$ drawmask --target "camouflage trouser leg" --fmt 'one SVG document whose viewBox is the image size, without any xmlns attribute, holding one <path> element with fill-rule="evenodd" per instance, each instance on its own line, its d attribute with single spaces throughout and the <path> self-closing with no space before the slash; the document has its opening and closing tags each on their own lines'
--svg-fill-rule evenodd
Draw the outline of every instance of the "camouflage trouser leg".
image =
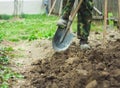
<svg viewBox="0 0 120 88">
<path fill-rule="evenodd" d="M 91 23 L 92 17 L 92 10 L 93 6 L 92 2 L 93 4 L 92 0 L 84 0 L 81 6 L 81 7 L 78 12 L 77 19 L 78 17 L 77 28 L 77 35 L 79 39 L 86 40 L 87 42 L 89 34 L 90 30 Z"/>
<path fill-rule="evenodd" d="M 64 9 L 63 8 L 63 13 L 61 14 L 63 14 L 62 18 L 68 20 L 69 18 L 69 16 L 72 10 L 75 0 L 67 0 L 67 3 Z"/>
<path fill-rule="evenodd" d="M 91 22 L 92 18 L 92 12 L 91 14 L 93 6 L 93 2 L 92 1 L 94 0 L 83 0 L 83 2 L 78 12 L 78 17 L 77 32 L 78 38 L 82 39 L 87 40 L 89 35 Z M 75 0 L 68 0 L 67 3 L 67 4 L 64 9 L 63 11 L 63 15 L 62 18 L 66 20 L 70 19 L 69 18 L 69 16 L 72 10 Z"/>
<path fill-rule="evenodd" d="M 63 4 L 62 9 L 64 9 L 66 5 L 68 0 L 63 0 Z"/>
</svg>

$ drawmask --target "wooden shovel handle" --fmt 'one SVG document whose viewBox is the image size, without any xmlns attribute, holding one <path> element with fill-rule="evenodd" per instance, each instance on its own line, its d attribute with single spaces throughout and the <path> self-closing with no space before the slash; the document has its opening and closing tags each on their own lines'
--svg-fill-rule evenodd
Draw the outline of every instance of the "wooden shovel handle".
<svg viewBox="0 0 120 88">
<path fill-rule="evenodd" d="M 82 4 L 83 0 L 80 0 L 77 6 L 73 12 L 74 13 L 71 13 L 70 17 L 71 16 L 70 20 L 73 20 L 76 15 L 76 14 L 80 8 L 81 4 Z"/>
<path fill-rule="evenodd" d="M 49 16 L 52 12 L 57 0 L 55 0 L 52 6 L 48 15 Z"/>
</svg>

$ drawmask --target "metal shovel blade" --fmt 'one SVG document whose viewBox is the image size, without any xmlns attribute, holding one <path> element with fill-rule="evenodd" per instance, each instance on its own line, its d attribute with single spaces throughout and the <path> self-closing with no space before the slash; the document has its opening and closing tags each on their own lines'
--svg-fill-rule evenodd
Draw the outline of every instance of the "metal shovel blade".
<svg viewBox="0 0 120 88">
<path fill-rule="evenodd" d="M 66 50 L 68 48 L 72 42 L 72 40 L 74 36 L 72 33 L 71 34 L 69 30 L 65 37 L 63 41 L 61 43 L 61 39 L 64 35 L 66 30 L 65 28 L 60 28 L 59 26 L 53 38 L 52 43 L 53 49 L 58 52 Z"/>
</svg>

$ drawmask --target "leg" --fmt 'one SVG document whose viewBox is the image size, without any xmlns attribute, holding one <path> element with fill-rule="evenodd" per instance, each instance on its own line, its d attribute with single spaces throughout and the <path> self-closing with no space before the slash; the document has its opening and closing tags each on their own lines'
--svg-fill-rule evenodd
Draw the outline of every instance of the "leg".
<svg viewBox="0 0 120 88">
<path fill-rule="evenodd" d="M 72 10 L 75 0 L 68 0 L 66 5 L 64 9 L 63 8 L 62 17 L 57 23 L 57 25 L 62 26 L 66 26 L 69 19 L 69 16 Z"/>
<path fill-rule="evenodd" d="M 69 18 L 69 16 L 72 10 L 75 0 L 68 0 L 68 1 L 64 9 L 63 10 L 63 14 L 62 12 L 63 16 L 62 15 L 63 18 L 64 19 L 68 20 Z"/>
<path fill-rule="evenodd" d="M 77 38 L 80 39 L 81 37 L 81 33 L 80 32 L 82 24 L 81 23 L 81 18 L 82 20 L 80 12 L 78 10 L 77 19 Z"/>
<path fill-rule="evenodd" d="M 86 1 L 88 0 L 84 1 L 83 1 L 82 5 L 78 13 L 78 27 L 77 25 L 78 29 L 77 27 L 77 33 L 78 37 L 80 40 L 80 45 L 82 45 L 82 49 L 83 48 L 90 48 L 88 45 L 88 41 L 87 43 L 88 39 L 88 38 L 90 30 L 91 23 L 92 17 L 92 12 L 91 14 L 92 10 L 92 5 L 91 8 L 89 7 L 90 3 L 89 2 L 91 1 Z M 84 47 L 83 46 L 84 44 L 86 46 Z"/>
<path fill-rule="evenodd" d="M 62 9 L 64 9 L 66 5 L 68 0 L 63 0 L 63 5 Z"/>
</svg>

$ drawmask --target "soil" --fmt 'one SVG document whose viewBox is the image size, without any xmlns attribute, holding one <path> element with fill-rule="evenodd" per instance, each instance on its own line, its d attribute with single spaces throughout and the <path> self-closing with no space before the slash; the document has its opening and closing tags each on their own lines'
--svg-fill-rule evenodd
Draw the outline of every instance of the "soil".
<svg viewBox="0 0 120 88">
<path fill-rule="evenodd" d="M 84 51 L 79 49 L 79 42 L 76 38 L 71 45 L 66 51 L 62 52 L 56 52 L 52 49 L 50 40 L 38 40 L 30 42 L 26 42 L 24 43 L 22 42 L 17 45 L 14 46 L 14 49 L 16 49 L 16 54 L 19 53 L 20 55 L 24 55 L 23 57 L 19 58 L 14 58 L 12 62 L 13 64 L 11 67 L 15 70 L 19 72 L 24 75 L 25 79 L 17 81 L 17 83 L 15 82 L 13 86 L 10 87 L 15 88 L 120 88 L 120 34 L 117 32 L 110 31 L 106 36 L 106 40 L 107 40 L 104 46 L 102 44 L 103 41 L 101 33 L 95 32 L 91 33 L 91 35 L 89 39 L 90 42 L 89 42 L 92 48 L 89 50 Z M 16 63 L 22 64 L 20 66 L 16 65 Z M 19 50 L 22 49 L 24 50 Z"/>
</svg>

